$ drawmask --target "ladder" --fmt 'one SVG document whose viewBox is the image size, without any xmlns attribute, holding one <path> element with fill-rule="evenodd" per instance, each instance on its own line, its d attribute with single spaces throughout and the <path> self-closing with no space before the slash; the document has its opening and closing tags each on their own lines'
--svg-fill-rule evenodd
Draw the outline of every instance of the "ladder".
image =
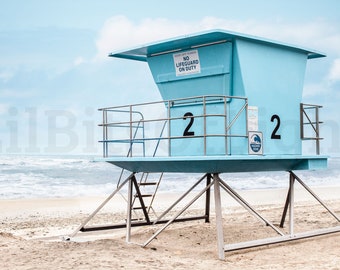
<svg viewBox="0 0 340 270">
<path fill-rule="evenodd" d="M 154 214 L 154 218 L 158 218 L 153 206 L 152 206 L 156 195 L 161 181 L 163 177 L 163 172 L 158 174 L 160 175 L 156 179 L 149 176 L 157 174 L 155 173 L 148 173 L 142 172 L 139 180 L 134 183 L 135 188 L 135 192 L 132 201 L 131 207 L 133 215 L 132 220 L 133 221 L 150 223 L 150 214 Z M 156 144 L 154 152 L 152 156 L 155 157 L 162 136 L 167 123 L 167 121 L 165 121 L 161 130 L 159 138 Z M 117 186 L 119 186 L 123 175 L 125 170 L 122 168 Z M 127 158 L 131 155 L 132 143 L 127 154 Z M 129 201 L 120 193 L 127 203 Z M 134 139 L 136 135 L 136 131 L 134 137 Z"/>
<path fill-rule="evenodd" d="M 145 221 L 150 222 L 150 215 L 154 215 L 155 218 L 157 218 L 157 215 L 153 207 L 153 203 L 163 176 L 163 173 L 160 173 L 159 177 L 152 178 L 150 173 L 142 173 L 138 183 L 137 187 L 135 187 L 135 192 L 133 198 L 131 207 L 133 215 L 132 220 L 135 221 Z"/>
</svg>

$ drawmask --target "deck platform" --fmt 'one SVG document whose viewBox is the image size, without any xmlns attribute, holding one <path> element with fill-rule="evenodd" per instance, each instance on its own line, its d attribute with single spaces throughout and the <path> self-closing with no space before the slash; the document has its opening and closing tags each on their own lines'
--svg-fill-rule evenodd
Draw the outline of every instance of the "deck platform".
<svg viewBox="0 0 340 270">
<path fill-rule="evenodd" d="M 97 161 L 104 161 L 125 169 L 132 172 L 172 172 L 195 173 L 225 173 L 248 172 L 277 171 L 306 170 L 314 170 L 327 168 L 327 156 L 316 156 L 286 155 L 274 156 L 268 155 L 266 156 L 192 156 L 188 157 L 184 156 L 168 157 L 109 157 L 97 159 Z"/>
</svg>

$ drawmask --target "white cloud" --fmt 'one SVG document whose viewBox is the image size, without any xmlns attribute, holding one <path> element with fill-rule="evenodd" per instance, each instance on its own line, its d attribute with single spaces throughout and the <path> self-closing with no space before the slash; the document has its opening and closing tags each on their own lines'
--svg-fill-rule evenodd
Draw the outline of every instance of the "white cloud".
<svg viewBox="0 0 340 270">
<path fill-rule="evenodd" d="M 80 56 L 76 58 L 73 63 L 75 67 L 76 66 L 80 65 L 86 62 L 86 60 L 82 57 Z"/>
<path fill-rule="evenodd" d="M 340 58 L 338 58 L 334 60 L 330 69 L 329 75 L 328 76 L 329 80 L 333 83 L 335 82 L 339 82 L 340 80 Z"/>
<path fill-rule="evenodd" d="M 24 91 L 21 89 L 9 89 L 5 88 L 7 89 L 0 89 L 0 98 L 12 98 L 23 99 L 33 97 L 37 95 L 37 93 L 32 90 L 28 90 Z"/>
<path fill-rule="evenodd" d="M 0 72 L 0 79 L 5 83 L 9 81 L 14 75 L 14 74 L 8 71 L 2 71 L 4 72 Z"/>
<path fill-rule="evenodd" d="M 325 84 L 322 82 L 319 82 L 315 83 L 308 83 L 304 85 L 303 92 L 303 98 L 310 98 L 315 96 L 320 95 L 320 94 L 321 89 L 324 94 L 325 94 L 325 92 L 329 93 L 329 88 L 325 88 Z"/>
<path fill-rule="evenodd" d="M 0 115 L 2 115 L 8 112 L 9 106 L 8 104 L 1 104 L 0 102 Z"/>
<path fill-rule="evenodd" d="M 102 59 L 107 57 L 108 53 L 120 49 L 132 47 L 140 44 L 162 39 L 190 31 L 190 26 L 184 24 L 184 27 L 180 27 L 181 22 L 172 22 L 166 19 L 146 19 L 137 24 L 134 23 L 124 16 L 116 16 L 107 20 L 100 31 L 98 39 L 96 40 L 96 44 L 98 52 L 96 58 Z"/>
<path fill-rule="evenodd" d="M 135 23 L 124 16 L 115 16 L 108 19 L 103 26 L 96 41 L 97 51 L 96 60 L 106 58 L 109 53 L 113 51 L 134 47 L 139 45 L 183 35 L 215 28 L 220 28 L 233 29 L 233 31 L 242 31 L 249 27 L 253 23 L 249 22 L 244 22 L 230 21 L 213 17 L 206 17 L 199 21 L 198 22 L 194 21 L 189 22 L 185 21 L 175 21 L 162 18 L 147 18 L 138 23 Z"/>
</svg>

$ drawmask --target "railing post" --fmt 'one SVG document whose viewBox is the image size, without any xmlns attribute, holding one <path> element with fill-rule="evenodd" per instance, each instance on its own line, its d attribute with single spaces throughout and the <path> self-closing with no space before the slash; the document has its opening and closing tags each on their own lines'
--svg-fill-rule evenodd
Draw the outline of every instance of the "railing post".
<svg viewBox="0 0 340 270">
<path fill-rule="evenodd" d="M 144 118 L 142 118 L 141 122 L 142 120 L 142 130 L 143 142 L 142 146 L 143 144 L 143 157 L 145 157 L 145 125 Z"/>
<path fill-rule="evenodd" d="M 132 129 L 132 105 L 129 106 L 130 110 L 130 113 L 129 111 L 130 115 L 130 129 L 129 127 L 130 131 L 129 130 L 130 135 L 129 135 L 130 137 L 130 152 L 129 150 L 130 154 L 130 157 L 132 157 L 132 144 L 133 146 L 132 139 L 132 132 L 133 134 Z"/>
<path fill-rule="evenodd" d="M 107 134 L 108 130 L 107 125 L 107 110 L 103 109 L 103 157 L 108 157 L 108 141 L 107 143 L 108 136 Z"/>
<path fill-rule="evenodd" d="M 171 137 L 170 139 L 171 133 L 171 121 L 170 117 L 171 117 L 170 109 L 171 105 L 171 101 L 169 99 L 167 109 L 167 114 L 168 130 L 168 155 L 171 156 Z"/>
<path fill-rule="evenodd" d="M 315 106 L 315 113 L 316 129 L 316 154 L 319 155 L 320 155 L 320 146 L 319 129 L 319 106 Z"/>
<path fill-rule="evenodd" d="M 304 137 L 304 125 L 303 114 L 304 112 L 303 103 L 300 103 L 300 138 L 303 139 Z"/>
<path fill-rule="evenodd" d="M 204 155 L 205 157 L 207 153 L 206 152 L 207 147 L 206 144 L 207 143 L 206 136 L 207 135 L 206 132 L 206 98 L 207 97 L 203 96 L 203 126 L 204 124 L 203 129 L 205 130 L 203 130 L 204 146 Z"/>
<path fill-rule="evenodd" d="M 228 98 L 224 97 L 224 117 L 225 119 L 224 124 L 225 124 L 224 128 L 225 134 L 224 133 L 225 137 L 225 155 L 228 155 L 228 142 L 227 125 L 228 121 L 227 112 L 227 99 Z"/>
<path fill-rule="evenodd" d="M 246 133 L 248 139 L 248 101 L 246 97 L 245 102 L 245 112 L 246 126 Z"/>
</svg>

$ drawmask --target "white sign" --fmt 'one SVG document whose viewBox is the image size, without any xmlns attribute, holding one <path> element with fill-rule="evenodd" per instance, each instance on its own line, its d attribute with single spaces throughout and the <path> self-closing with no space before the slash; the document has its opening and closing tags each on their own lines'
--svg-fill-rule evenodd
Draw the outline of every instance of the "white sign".
<svg viewBox="0 0 340 270">
<path fill-rule="evenodd" d="M 254 106 L 248 106 L 248 130 L 251 131 L 257 131 L 258 129 L 258 107 Z"/>
<path fill-rule="evenodd" d="M 197 50 L 190 50 L 192 51 L 188 51 L 180 53 L 173 54 L 174 64 L 176 72 L 176 76 L 179 76 L 192 74 L 199 73 L 201 72 L 200 68 L 200 64 L 198 52 Z"/>
</svg>

